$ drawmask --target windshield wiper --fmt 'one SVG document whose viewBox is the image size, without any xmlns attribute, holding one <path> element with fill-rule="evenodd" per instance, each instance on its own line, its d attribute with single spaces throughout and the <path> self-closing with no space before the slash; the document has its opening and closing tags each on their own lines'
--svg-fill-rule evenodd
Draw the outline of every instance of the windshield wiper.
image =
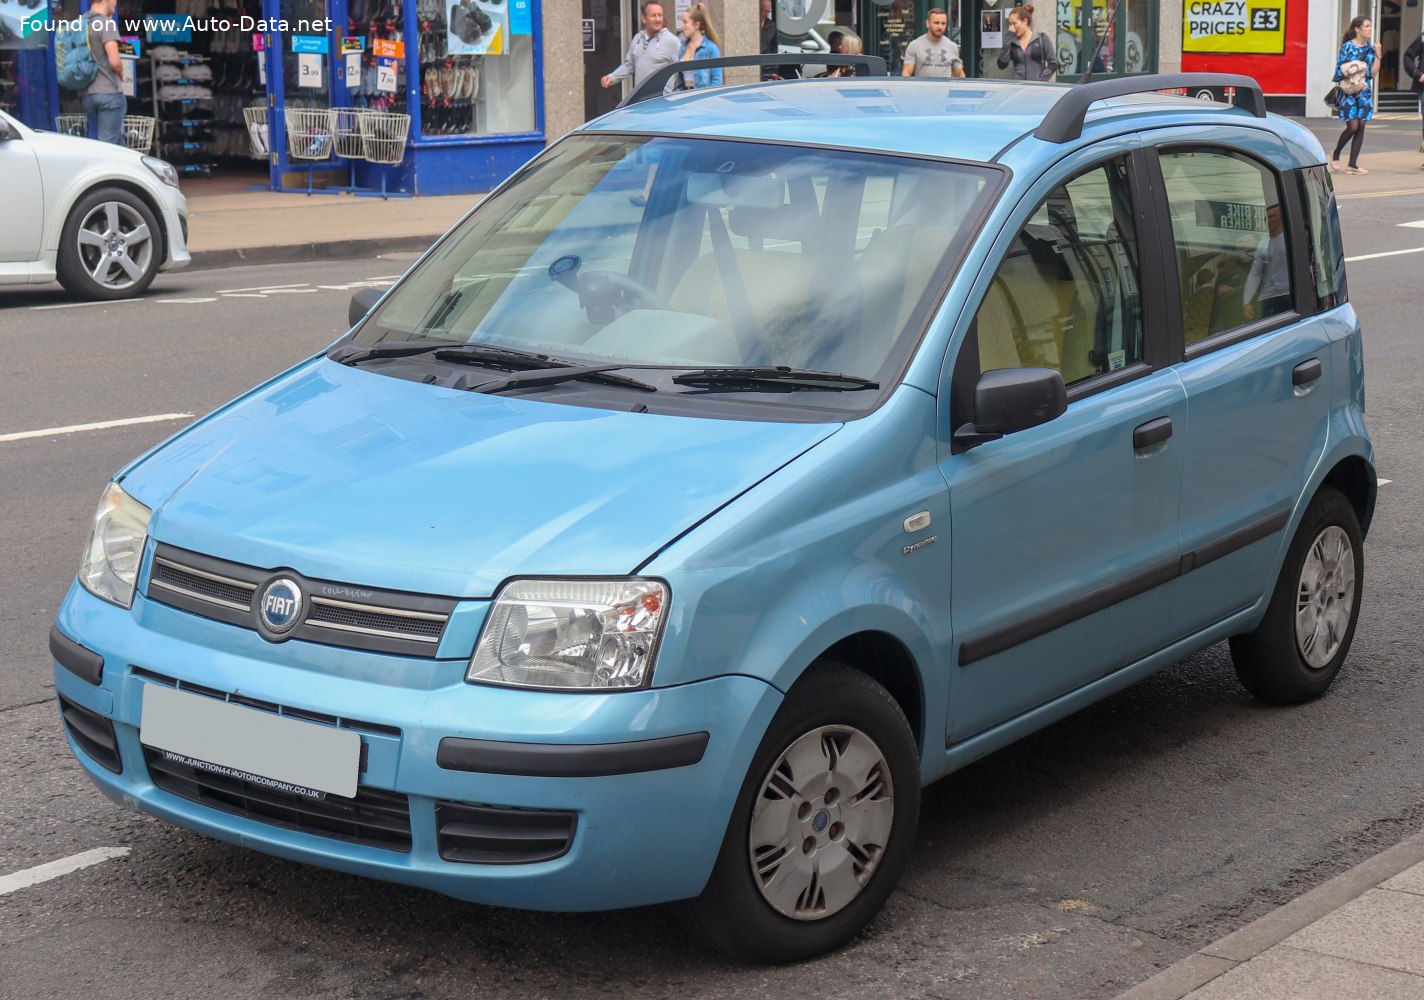
<svg viewBox="0 0 1424 1000">
<path fill-rule="evenodd" d="M 547 355 L 515 349 L 433 339 L 425 339 L 388 343 L 379 343 L 367 348 L 361 348 L 351 344 L 339 345 L 328 354 L 329 359 L 347 365 L 357 364 L 371 359 L 400 358 L 431 354 L 446 360 L 467 360 L 472 363 L 517 364 L 528 364 L 542 367 L 552 365 L 570 365 L 574 363 L 552 358 Z"/>
<path fill-rule="evenodd" d="M 566 366 L 531 370 L 512 374 L 483 382 L 468 384 L 462 387 L 479 392 L 499 392 L 509 389 L 556 385 L 567 381 L 586 380 L 649 392 L 658 391 L 656 386 L 626 376 L 611 374 L 615 370 L 626 366 L 614 364 L 591 366 Z"/>
<path fill-rule="evenodd" d="M 671 380 L 676 384 L 694 386 L 718 390 L 755 390 L 766 391 L 768 382 L 775 385 L 774 391 L 849 391 L 880 388 L 878 382 L 858 376 L 781 366 L 746 366 L 694 370 L 677 375 Z"/>
</svg>

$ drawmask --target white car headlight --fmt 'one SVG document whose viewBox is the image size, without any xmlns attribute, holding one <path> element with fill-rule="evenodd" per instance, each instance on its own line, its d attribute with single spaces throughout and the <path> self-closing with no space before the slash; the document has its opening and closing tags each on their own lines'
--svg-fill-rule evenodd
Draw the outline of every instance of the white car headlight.
<svg viewBox="0 0 1424 1000">
<path fill-rule="evenodd" d="M 622 689 L 643 687 L 649 682 L 668 607 L 668 588 L 660 581 L 626 578 L 599 580 L 538 579 L 515 581 L 505 586 L 496 599 L 467 672 L 467 681 L 548 689 Z"/>
<path fill-rule="evenodd" d="M 142 161 L 147 168 L 165 183 L 175 187 L 179 187 L 179 178 L 175 167 L 163 160 L 149 156 L 143 156 Z"/>
<path fill-rule="evenodd" d="M 78 575 L 80 583 L 95 596 L 125 608 L 131 607 L 151 514 L 150 510 L 129 496 L 115 483 L 110 483 L 100 501 Z"/>
</svg>

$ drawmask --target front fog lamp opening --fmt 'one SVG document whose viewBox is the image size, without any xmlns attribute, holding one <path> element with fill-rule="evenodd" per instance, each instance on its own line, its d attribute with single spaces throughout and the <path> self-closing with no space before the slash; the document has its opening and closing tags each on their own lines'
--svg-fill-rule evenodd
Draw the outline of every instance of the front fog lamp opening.
<svg viewBox="0 0 1424 1000">
<path fill-rule="evenodd" d="M 101 498 L 81 564 L 78 579 L 85 588 L 99 598 L 125 608 L 131 607 L 146 540 L 151 511 L 128 495 L 116 483 L 111 483 Z"/>
<path fill-rule="evenodd" d="M 593 690 L 638 688 L 649 681 L 667 609 L 668 591 L 662 582 L 645 580 L 569 581 L 531 580 L 509 583 L 497 598 L 466 676 L 469 681 L 524 687 Z"/>
</svg>

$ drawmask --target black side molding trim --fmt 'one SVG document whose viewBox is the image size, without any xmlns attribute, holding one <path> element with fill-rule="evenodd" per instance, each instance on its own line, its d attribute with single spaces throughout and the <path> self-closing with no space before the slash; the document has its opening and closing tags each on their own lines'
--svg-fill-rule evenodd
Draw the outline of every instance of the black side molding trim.
<svg viewBox="0 0 1424 1000">
<path fill-rule="evenodd" d="M 593 777 L 636 773 L 687 766 L 701 762 L 709 741 L 709 732 L 698 733 L 634 742 L 603 744 L 536 744 L 454 737 L 442 738 L 437 753 L 437 765 L 444 769 L 493 774 L 540 777 Z"/>
<path fill-rule="evenodd" d="M 59 631 L 56 626 L 52 626 L 49 636 L 49 649 L 53 659 L 63 667 L 82 679 L 94 685 L 100 684 L 105 660 L 101 655 L 84 647 Z"/>
<path fill-rule="evenodd" d="M 1291 514 L 1291 509 L 1284 509 L 1262 519 L 1237 529 L 1205 545 L 1186 553 L 1182 557 L 1181 575 L 1185 574 L 1278 532 L 1288 524 Z"/>
<path fill-rule="evenodd" d="M 1235 530 L 1176 559 L 1165 561 L 1033 616 L 965 641 L 959 646 L 958 665 L 964 667 L 1048 633 L 1087 616 L 1139 595 L 1278 532 L 1290 522 L 1291 510 L 1287 508 Z"/>
</svg>

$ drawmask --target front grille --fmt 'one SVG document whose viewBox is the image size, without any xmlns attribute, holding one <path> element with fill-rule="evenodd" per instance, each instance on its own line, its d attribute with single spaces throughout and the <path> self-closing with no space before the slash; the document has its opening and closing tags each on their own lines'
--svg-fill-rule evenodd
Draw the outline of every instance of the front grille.
<svg viewBox="0 0 1424 1000">
<path fill-rule="evenodd" d="M 212 773 L 167 759 L 160 750 L 144 747 L 145 760 L 151 779 L 158 788 L 198 804 L 270 825 L 360 845 L 408 853 L 411 848 L 409 801 L 403 794 L 361 786 L 353 799 L 329 794 L 320 800 L 277 790 L 228 775 Z"/>
<path fill-rule="evenodd" d="M 440 857 L 449 862 L 493 864 L 528 864 L 556 859 L 567 853 L 571 846 L 576 823 L 575 813 L 491 807 L 443 801 L 436 804 L 437 843 Z"/>
<path fill-rule="evenodd" d="M 99 764 L 114 773 L 122 773 L 122 765 L 115 732 L 111 720 L 79 706 L 61 695 L 58 699 L 63 723 L 69 736 L 81 750 Z"/>
<path fill-rule="evenodd" d="M 278 575 L 294 579 L 308 597 L 304 617 L 285 637 L 340 647 L 434 659 L 445 627 L 457 603 L 455 599 L 357 587 L 327 581 L 306 579 L 293 572 L 264 569 L 226 561 L 160 543 L 156 548 L 146 593 L 150 600 L 197 615 L 258 632 L 271 639 L 277 638 L 258 628 L 254 605 L 259 590 Z"/>
</svg>

